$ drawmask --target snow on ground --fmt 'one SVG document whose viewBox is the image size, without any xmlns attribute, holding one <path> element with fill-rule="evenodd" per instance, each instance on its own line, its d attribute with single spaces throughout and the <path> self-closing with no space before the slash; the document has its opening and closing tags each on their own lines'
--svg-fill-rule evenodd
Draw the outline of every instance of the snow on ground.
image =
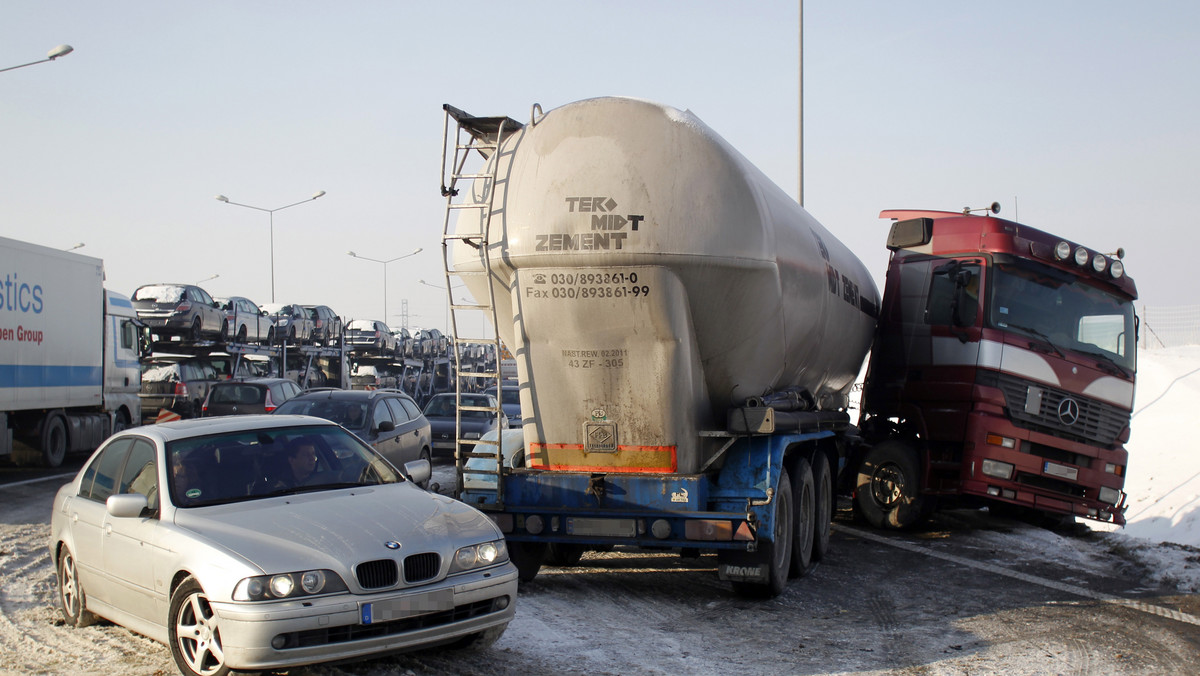
<svg viewBox="0 0 1200 676">
<path fill-rule="evenodd" d="M 1186 590 L 1200 591 L 1200 503 L 1200 439 L 1189 425 L 1200 415 L 1200 345 L 1140 351 L 1131 438 L 1127 445 L 1129 460 L 1125 489 L 1128 495 L 1127 524 L 1123 529 L 1088 521 L 1088 525 L 1097 530 L 1113 531 L 1130 540 L 1132 554 L 1154 569 L 1188 573 L 1186 579 L 1167 580 Z M 1143 544 L 1163 543 L 1156 547 L 1136 547 L 1140 540 Z"/>
</svg>

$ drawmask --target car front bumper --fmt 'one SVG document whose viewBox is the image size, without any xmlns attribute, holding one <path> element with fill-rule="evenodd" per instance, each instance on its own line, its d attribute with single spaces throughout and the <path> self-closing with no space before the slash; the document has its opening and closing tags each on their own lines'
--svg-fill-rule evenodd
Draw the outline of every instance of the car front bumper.
<svg viewBox="0 0 1200 676">
<path fill-rule="evenodd" d="M 226 664 L 235 669 L 259 670 L 355 659 L 436 645 L 508 623 L 514 617 L 517 592 L 517 572 L 512 563 L 452 578 L 420 589 L 356 595 L 343 594 L 294 602 L 257 604 L 239 603 L 213 603 L 218 616 Z"/>
</svg>

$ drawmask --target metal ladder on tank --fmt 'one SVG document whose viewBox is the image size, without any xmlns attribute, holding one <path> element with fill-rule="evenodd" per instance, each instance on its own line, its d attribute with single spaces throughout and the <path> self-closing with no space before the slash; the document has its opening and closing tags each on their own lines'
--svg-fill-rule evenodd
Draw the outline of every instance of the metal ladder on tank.
<svg viewBox="0 0 1200 676">
<path fill-rule="evenodd" d="M 472 458 L 487 458 L 495 462 L 494 470 L 472 469 L 469 474 L 493 476 L 496 483 L 495 502 L 473 505 L 482 508 L 503 509 L 503 460 L 500 433 L 495 440 L 473 440 L 473 452 L 464 452 L 461 434 L 462 413 L 467 412 L 488 412 L 497 422 L 503 414 L 500 366 L 501 352 L 494 288 L 491 282 L 492 271 L 491 232 L 493 216 L 502 210 L 494 202 L 498 178 L 501 155 L 500 147 L 506 136 L 521 129 L 524 125 L 507 117 L 474 117 L 452 106 L 443 105 L 446 115 L 444 127 L 441 193 L 447 199 L 442 238 L 442 255 L 449 313 L 451 348 L 454 353 L 456 406 L 455 457 L 456 497 L 462 496 L 466 462 Z M 495 406 L 462 406 L 463 382 L 480 380 L 494 382 L 497 394 Z M 458 314 L 465 311 L 482 311 L 491 321 L 490 338 L 468 339 L 460 336 Z M 482 275 L 486 280 L 487 297 L 468 304 L 455 301 L 453 279 Z M 481 270 L 453 270 L 451 246 L 461 241 L 480 253 Z M 494 359 L 486 369 L 476 363 L 473 368 L 465 368 L 462 359 L 464 348 L 474 345 L 489 346 Z M 479 210 L 480 231 L 451 230 L 452 214 L 459 210 Z M 478 174 L 464 171 L 470 154 L 477 151 L 485 160 L 484 168 Z M 451 119 L 455 124 L 454 137 L 450 136 Z M 476 194 L 483 197 L 475 202 Z"/>
</svg>

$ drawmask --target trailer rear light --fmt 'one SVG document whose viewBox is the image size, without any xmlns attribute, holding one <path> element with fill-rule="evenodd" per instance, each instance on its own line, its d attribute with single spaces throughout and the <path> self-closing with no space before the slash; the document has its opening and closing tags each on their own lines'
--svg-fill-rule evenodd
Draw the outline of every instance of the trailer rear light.
<svg viewBox="0 0 1200 676">
<path fill-rule="evenodd" d="M 735 529 L 735 522 L 725 520 L 703 520 L 690 520 L 685 523 L 685 538 L 689 540 L 714 541 L 750 540 L 754 539 L 749 533 L 749 528 L 745 522 L 736 522 L 739 525 Z"/>
<path fill-rule="evenodd" d="M 981 471 L 984 475 L 1009 480 L 1012 478 L 1015 467 L 1011 464 L 989 459 L 983 459 L 981 466 Z"/>
<path fill-rule="evenodd" d="M 988 433 L 985 438 L 986 443 L 1010 449 L 1015 449 L 1017 445 L 1016 439 L 1005 437 L 1000 435 Z"/>
<path fill-rule="evenodd" d="M 1099 491 L 1099 500 L 1108 504 L 1116 505 L 1120 502 L 1121 496 L 1121 491 L 1107 486 L 1102 486 Z"/>
<path fill-rule="evenodd" d="M 1108 264 L 1108 258 L 1101 254 L 1096 254 L 1092 259 L 1092 268 L 1098 273 L 1104 272 Z"/>
<path fill-rule="evenodd" d="M 1064 260 L 1071 256 L 1071 245 L 1065 241 L 1060 241 L 1055 248 L 1055 257 L 1059 260 Z"/>
<path fill-rule="evenodd" d="M 528 516 L 524 520 L 524 525 L 525 529 L 528 533 L 536 535 L 541 533 L 544 529 L 545 525 L 543 518 L 537 514 Z"/>
<path fill-rule="evenodd" d="M 1119 476 L 1123 476 L 1123 466 L 1117 464 L 1111 463 L 1106 463 L 1105 468 L 1105 472 Z"/>
</svg>

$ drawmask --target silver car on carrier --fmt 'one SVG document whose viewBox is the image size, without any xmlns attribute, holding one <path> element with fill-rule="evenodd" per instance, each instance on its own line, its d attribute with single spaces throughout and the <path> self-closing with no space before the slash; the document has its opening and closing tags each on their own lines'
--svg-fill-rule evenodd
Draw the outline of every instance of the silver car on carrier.
<svg viewBox="0 0 1200 676">
<path fill-rule="evenodd" d="M 441 644 L 478 649 L 495 642 L 514 615 L 518 579 L 499 529 L 475 508 L 416 486 L 431 473 L 427 460 L 406 464 L 407 477 L 355 436 L 332 422 L 305 416 L 238 416 L 192 420 L 135 428 L 111 437 L 54 499 L 49 547 L 57 572 L 60 609 L 67 625 L 84 626 L 100 616 L 168 645 L 179 670 L 186 675 L 219 676 L 233 670 L 261 670 L 356 658 Z"/>
</svg>

